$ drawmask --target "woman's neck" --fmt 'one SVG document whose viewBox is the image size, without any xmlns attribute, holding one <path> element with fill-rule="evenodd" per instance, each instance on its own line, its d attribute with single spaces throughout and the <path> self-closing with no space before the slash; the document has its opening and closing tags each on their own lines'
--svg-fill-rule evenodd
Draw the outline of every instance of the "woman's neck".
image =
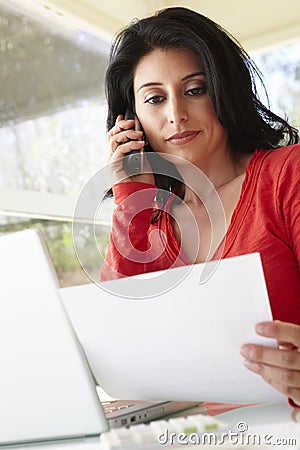
<svg viewBox="0 0 300 450">
<path fill-rule="evenodd" d="M 190 164 L 185 165 L 178 168 L 183 179 L 185 187 L 184 201 L 189 202 L 202 203 L 205 198 L 210 195 L 211 191 L 214 190 L 218 191 L 228 187 L 239 179 L 243 179 L 252 154 L 242 154 L 238 160 L 234 160 L 230 157 L 225 158 L 220 162 L 217 161 L 216 164 L 208 164 L 204 167 L 196 167 Z"/>
</svg>

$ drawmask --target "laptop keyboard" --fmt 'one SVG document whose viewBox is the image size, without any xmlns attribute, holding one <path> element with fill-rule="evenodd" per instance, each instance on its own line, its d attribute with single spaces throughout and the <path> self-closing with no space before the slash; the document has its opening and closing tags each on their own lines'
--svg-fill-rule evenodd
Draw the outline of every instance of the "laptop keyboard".
<svg viewBox="0 0 300 450">
<path fill-rule="evenodd" d="M 100 438 L 104 449 L 107 450 L 117 450 L 121 449 L 134 450 L 149 450 L 161 448 L 175 448 L 176 446 L 183 447 L 191 444 L 201 443 L 201 435 L 207 434 L 211 434 L 213 439 L 229 428 L 215 417 L 199 414 L 185 417 L 178 417 L 167 420 L 161 420 L 153 421 L 147 424 L 141 424 L 113 429 L 102 434 Z"/>
<path fill-rule="evenodd" d="M 101 403 L 104 410 L 105 414 L 113 413 L 114 412 L 118 412 L 133 406 L 135 405 L 134 403 L 130 404 L 130 403 L 125 404 L 120 404 L 120 402 L 116 400 L 117 401 L 113 401 L 103 402 Z"/>
</svg>

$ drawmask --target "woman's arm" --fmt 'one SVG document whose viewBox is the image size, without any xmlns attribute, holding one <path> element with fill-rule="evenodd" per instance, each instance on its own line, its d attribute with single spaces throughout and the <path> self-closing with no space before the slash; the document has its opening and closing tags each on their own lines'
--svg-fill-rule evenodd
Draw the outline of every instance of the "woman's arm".
<svg viewBox="0 0 300 450">
<path fill-rule="evenodd" d="M 155 248 L 151 248 L 151 242 L 149 238 L 149 230 L 151 226 L 151 219 L 153 211 L 153 204 L 157 189 L 155 185 L 139 182 L 125 182 L 117 184 L 113 188 L 114 198 L 117 206 L 114 212 L 109 245 L 105 261 L 101 269 L 100 276 L 101 281 L 135 275 L 145 272 L 146 264 L 155 257 Z"/>
<path fill-rule="evenodd" d="M 256 330 L 259 335 L 277 339 L 278 343 L 278 348 L 270 348 L 258 345 L 251 344 L 247 344 L 242 347 L 241 353 L 245 360 L 245 364 L 247 368 L 260 375 L 270 384 L 276 389 L 289 397 L 296 405 L 300 405 L 300 325 L 278 321 L 261 323 L 256 326 Z M 300 198 L 299 194 L 300 174 L 299 168 L 300 162 L 300 146 L 296 145 L 285 148 L 289 151 L 283 165 L 275 194 L 277 201 L 277 213 L 282 217 L 287 238 L 288 243 L 293 252 L 295 259 L 300 267 Z M 288 273 L 285 277 L 288 283 Z"/>
<path fill-rule="evenodd" d="M 116 122 L 107 135 L 107 142 L 110 155 L 110 166 L 114 183 L 112 190 L 116 207 L 113 217 L 108 251 L 100 273 L 100 280 L 102 281 L 134 275 L 145 272 L 143 262 L 147 257 L 147 250 L 149 246 L 148 237 L 148 230 L 151 224 L 151 217 L 153 209 L 153 203 L 157 188 L 154 184 L 154 177 L 144 151 L 145 141 L 141 140 L 143 132 L 133 129 L 135 121 L 126 119 L 120 114 L 117 118 Z M 129 176 L 124 169 L 124 158 L 133 150 L 142 151 L 143 167 L 141 174 Z"/>
</svg>

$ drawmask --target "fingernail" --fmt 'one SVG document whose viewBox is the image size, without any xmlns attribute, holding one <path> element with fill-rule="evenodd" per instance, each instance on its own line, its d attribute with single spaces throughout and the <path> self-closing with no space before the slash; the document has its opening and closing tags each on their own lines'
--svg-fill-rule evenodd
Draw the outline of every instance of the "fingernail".
<svg viewBox="0 0 300 450">
<path fill-rule="evenodd" d="M 250 356 L 250 351 L 252 350 L 248 347 L 250 346 L 244 345 L 243 345 L 240 350 L 240 354 L 245 357 L 248 356 Z"/>
<path fill-rule="evenodd" d="M 252 362 L 246 359 L 243 362 L 244 365 L 249 369 L 254 370 L 255 368 L 255 363 Z"/>
<path fill-rule="evenodd" d="M 267 333 L 268 329 L 268 324 L 264 323 L 258 323 L 255 328 L 255 331 L 258 333 L 263 334 Z"/>
</svg>

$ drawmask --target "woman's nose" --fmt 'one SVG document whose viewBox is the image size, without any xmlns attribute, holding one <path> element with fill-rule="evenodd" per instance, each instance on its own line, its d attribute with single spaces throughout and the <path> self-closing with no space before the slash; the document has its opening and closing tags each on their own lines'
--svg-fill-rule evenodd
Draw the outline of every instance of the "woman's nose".
<svg viewBox="0 0 300 450">
<path fill-rule="evenodd" d="M 183 102 L 181 102 L 176 99 L 169 101 L 169 106 L 167 114 L 168 114 L 168 121 L 173 124 L 175 124 L 183 122 L 187 120 L 188 116 L 186 109 Z"/>
</svg>

